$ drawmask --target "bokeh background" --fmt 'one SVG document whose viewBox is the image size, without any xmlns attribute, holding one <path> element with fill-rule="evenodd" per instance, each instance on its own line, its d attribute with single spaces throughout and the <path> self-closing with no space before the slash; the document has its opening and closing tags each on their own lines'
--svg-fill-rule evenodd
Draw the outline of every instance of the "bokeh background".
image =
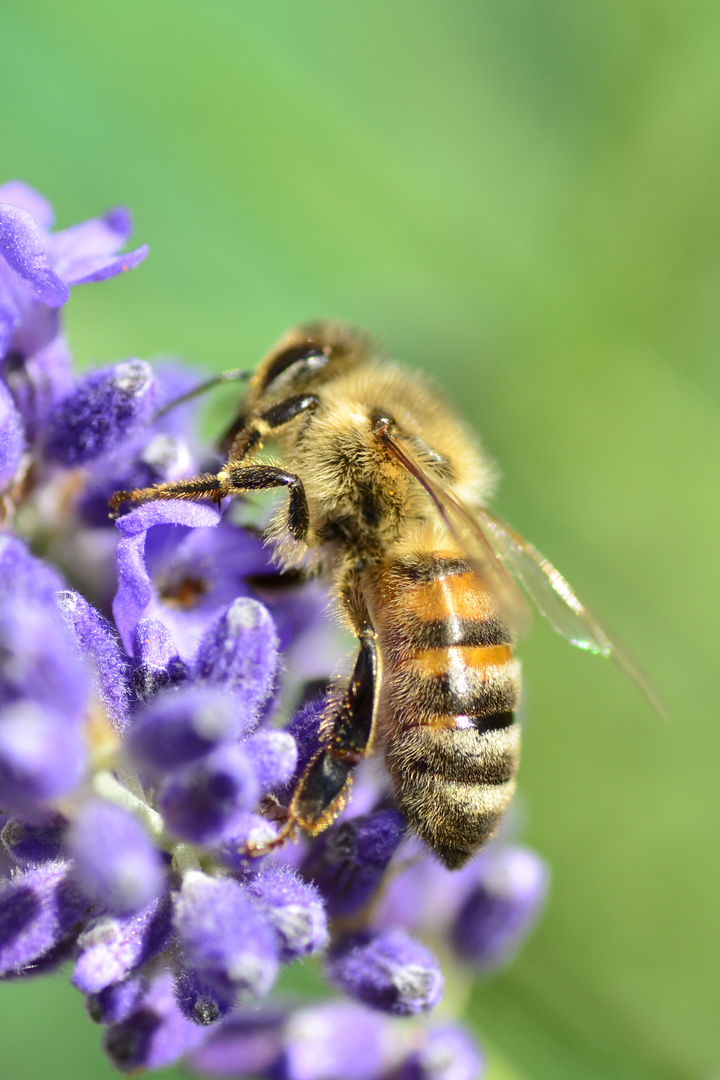
<svg viewBox="0 0 720 1080">
<path fill-rule="evenodd" d="M 663 0 L 364 0 L 360 3 L 223 0 L 2 0 L 0 11 L 0 178 L 22 177 L 55 202 L 61 227 L 125 202 L 152 257 L 127 278 L 76 290 L 67 311 L 71 341 L 81 363 L 176 352 L 211 370 L 254 363 L 287 326 L 317 316 L 341 317 L 369 327 L 394 354 L 438 376 L 501 463 L 504 479 L 496 507 L 555 562 L 640 659 L 670 706 L 673 722 L 663 725 L 612 665 L 571 650 L 539 621 L 524 647 L 527 735 L 522 767 L 522 833 L 552 864 L 554 889 L 542 924 L 512 968 L 474 991 L 467 1014 L 491 1051 L 491 1080 L 711 1079 L 720 1065 L 718 961 L 720 957 L 718 587 L 720 403 L 720 4 Z M 78 995 L 60 979 L 0 986 L 0 1073 L 8 1080 L 111 1077 Z"/>
</svg>

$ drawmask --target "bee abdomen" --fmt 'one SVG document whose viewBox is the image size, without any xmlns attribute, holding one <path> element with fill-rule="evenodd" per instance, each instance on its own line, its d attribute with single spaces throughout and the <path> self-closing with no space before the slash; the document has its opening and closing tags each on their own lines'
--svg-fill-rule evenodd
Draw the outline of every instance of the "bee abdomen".
<svg viewBox="0 0 720 1080">
<path fill-rule="evenodd" d="M 519 665 L 512 655 L 510 634 L 478 576 L 464 560 L 441 554 L 428 554 L 393 564 L 385 584 L 392 602 L 380 608 L 379 632 L 385 667 L 383 707 L 386 735 L 386 762 L 395 785 L 397 803 L 411 825 L 450 867 L 461 866 L 494 832 L 513 795 L 521 732 L 514 716 L 520 689 Z"/>
<path fill-rule="evenodd" d="M 381 607 L 380 631 L 393 726 L 473 726 L 478 733 L 510 726 L 519 693 L 519 666 L 512 656 L 510 631 L 500 618 L 487 591 L 469 564 L 460 558 L 435 552 L 396 562 L 383 583 L 392 602 Z"/>
</svg>

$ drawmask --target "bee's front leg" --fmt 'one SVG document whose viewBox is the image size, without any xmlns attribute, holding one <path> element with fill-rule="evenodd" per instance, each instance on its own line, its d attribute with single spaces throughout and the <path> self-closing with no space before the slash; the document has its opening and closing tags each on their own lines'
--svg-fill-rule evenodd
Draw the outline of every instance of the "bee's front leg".
<svg viewBox="0 0 720 1080">
<path fill-rule="evenodd" d="M 145 488 L 139 488 L 132 491 L 118 491 L 111 497 L 110 504 L 110 517 L 117 517 L 122 506 L 126 503 L 138 505 L 151 501 L 179 499 L 190 501 L 214 501 L 219 505 L 223 498 L 231 492 L 227 479 L 220 474 L 205 474 L 184 480 L 164 483 Z"/>
</svg>

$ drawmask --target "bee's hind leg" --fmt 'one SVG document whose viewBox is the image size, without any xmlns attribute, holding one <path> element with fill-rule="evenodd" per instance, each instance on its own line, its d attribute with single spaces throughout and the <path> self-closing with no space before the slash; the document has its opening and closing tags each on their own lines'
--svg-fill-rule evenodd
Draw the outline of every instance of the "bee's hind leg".
<svg viewBox="0 0 720 1080">
<path fill-rule="evenodd" d="M 281 832 L 265 846 L 253 849 L 252 854 L 263 854 L 277 846 L 299 829 L 313 836 L 323 831 L 346 805 L 354 769 L 367 755 L 372 747 L 377 709 L 377 694 L 379 683 L 379 656 L 375 634 L 363 605 L 360 613 L 356 604 L 350 613 L 356 623 L 356 631 L 360 646 L 353 671 L 343 689 L 330 696 L 320 727 L 321 744 L 306 766 L 295 787 Z"/>
</svg>

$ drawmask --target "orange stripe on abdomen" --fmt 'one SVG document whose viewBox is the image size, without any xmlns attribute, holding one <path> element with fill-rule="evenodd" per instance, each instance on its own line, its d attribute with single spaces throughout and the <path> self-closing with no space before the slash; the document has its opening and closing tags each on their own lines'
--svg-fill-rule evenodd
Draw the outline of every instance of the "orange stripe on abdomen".
<svg viewBox="0 0 720 1080">
<path fill-rule="evenodd" d="M 425 649 L 419 649 L 408 662 L 414 664 L 422 677 L 430 677 L 447 673 L 459 667 L 465 668 L 482 669 L 489 666 L 503 665 L 512 659 L 512 651 L 508 645 L 480 646 L 461 645 L 457 646 Z"/>
<path fill-rule="evenodd" d="M 384 661 L 388 705 L 399 727 L 436 726 L 462 726 L 475 725 L 479 731 L 510 724 L 519 693 L 519 668 L 512 656 L 511 637 L 481 579 L 462 560 L 452 556 L 426 554 L 420 559 L 393 565 L 386 573 L 382 588 L 390 603 L 379 607 L 378 629 Z"/>
</svg>

